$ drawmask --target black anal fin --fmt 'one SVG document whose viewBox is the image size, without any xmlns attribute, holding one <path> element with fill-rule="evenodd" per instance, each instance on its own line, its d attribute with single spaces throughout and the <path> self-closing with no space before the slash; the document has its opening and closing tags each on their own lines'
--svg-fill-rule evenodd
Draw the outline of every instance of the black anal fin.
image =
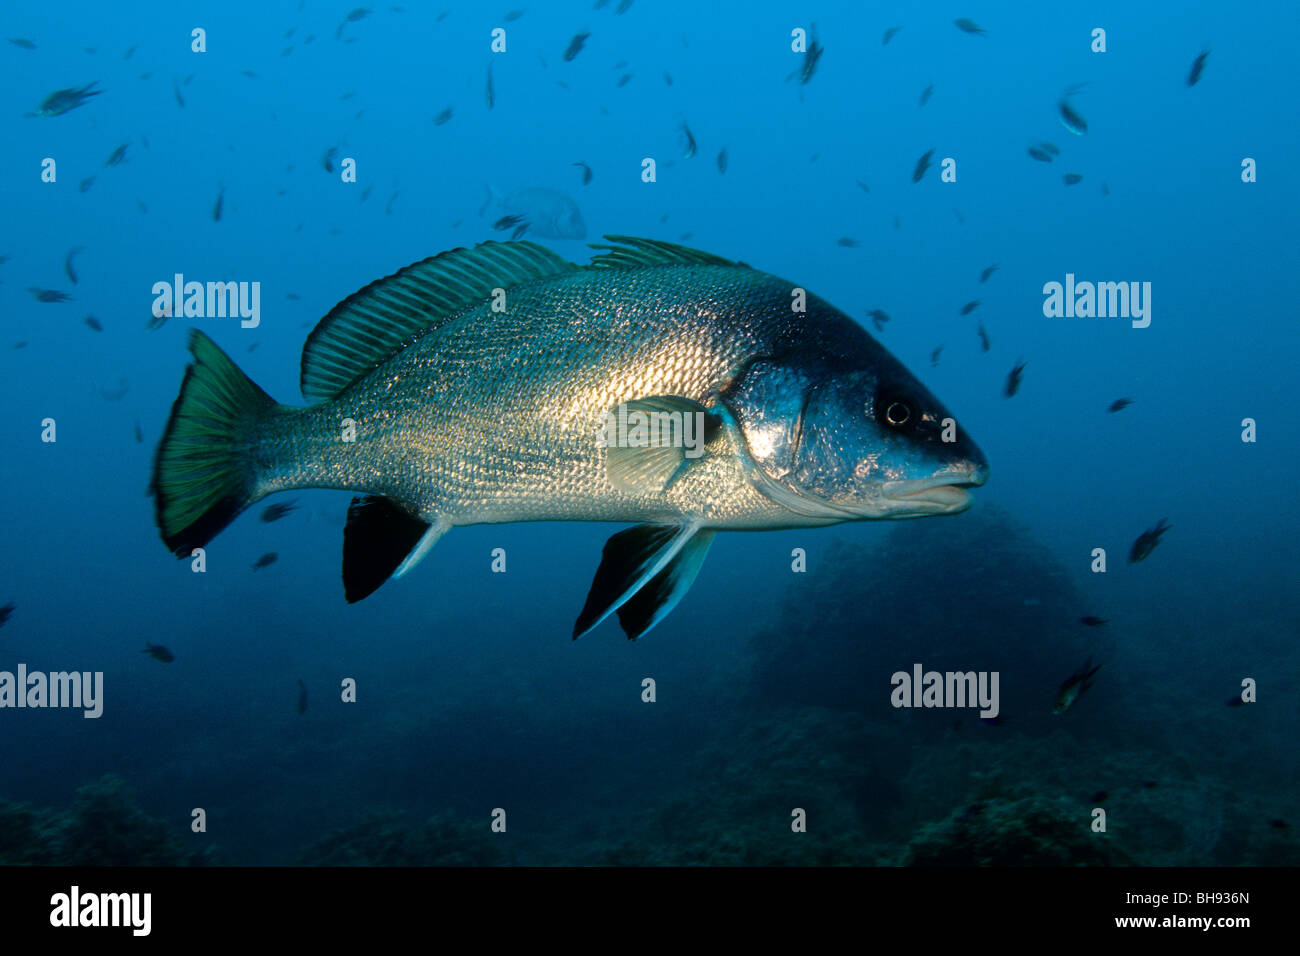
<svg viewBox="0 0 1300 956">
<path fill-rule="evenodd" d="M 621 626 L 630 640 L 635 640 L 649 631 L 673 610 L 691 587 L 703 563 L 715 534 L 713 530 L 705 529 L 697 532 L 685 543 L 676 556 L 665 567 L 619 607 L 617 612 Z"/>
<path fill-rule="evenodd" d="M 343 578 L 347 603 L 355 603 L 370 595 L 401 568 L 404 574 L 447 528 L 427 523 L 386 498 L 377 496 L 358 496 L 351 502 L 344 531 Z M 425 540 L 434 532 L 432 540 Z"/>
<path fill-rule="evenodd" d="M 573 634 L 575 640 L 594 628 L 609 615 L 623 606 L 674 562 L 695 535 L 702 534 L 705 540 L 697 559 L 693 559 L 694 569 L 684 578 L 688 588 L 712 537 L 712 532 L 699 532 L 697 524 L 685 525 L 641 525 L 615 534 L 606 543 L 584 607 L 575 624 Z M 643 633 L 664 615 L 649 613 L 660 605 L 657 601 L 652 607 L 643 609 L 633 616 L 634 620 L 648 620 L 649 624 L 636 633 Z M 680 598 L 683 588 L 662 613 L 666 613 Z"/>
</svg>

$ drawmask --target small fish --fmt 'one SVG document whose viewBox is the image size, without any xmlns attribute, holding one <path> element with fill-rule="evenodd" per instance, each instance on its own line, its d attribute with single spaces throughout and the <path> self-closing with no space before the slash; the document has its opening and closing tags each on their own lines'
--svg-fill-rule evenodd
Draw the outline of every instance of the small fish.
<svg viewBox="0 0 1300 956">
<path fill-rule="evenodd" d="M 1021 383 L 1021 378 L 1027 363 L 1022 360 L 1016 363 L 1007 378 L 1004 390 L 1005 397 L 1009 398 L 1014 396 L 1018 390 Z"/>
<path fill-rule="evenodd" d="M 123 60 L 129 60 L 132 56 L 136 49 L 136 45 L 131 45 L 125 52 L 123 56 Z"/>
<path fill-rule="evenodd" d="M 525 220 L 525 214 L 514 214 L 504 216 L 497 220 L 494 224 L 493 228 L 499 231 L 503 231 L 517 226 Z"/>
<path fill-rule="evenodd" d="M 878 309 L 871 309 L 867 314 L 878 332 L 883 331 L 884 324 L 890 321 L 890 317 L 884 310 Z"/>
<path fill-rule="evenodd" d="M 99 332 L 103 332 L 103 327 L 99 320 L 93 316 L 88 315 L 84 319 L 84 324 L 94 331 Z"/>
<path fill-rule="evenodd" d="M 146 646 L 142 652 L 148 654 L 154 659 L 165 663 L 169 663 L 175 660 L 174 654 L 167 648 L 163 645 L 146 642 Z"/>
<path fill-rule="evenodd" d="M 1110 195 L 1110 188 L 1107 182 L 1103 181 L 1101 184 L 1101 193 L 1104 195 Z"/>
<path fill-rule="evenodd" d="M 1205 50 L 1196 57 L 1191 67 L 1186 80 L 1186 85 L 1190 87 L 1194 86 L 1200 79 L 1209 51 Z"/>
<path fill-rule="evenodd" d="M 1041 162 L 1049 163 L 1053 161 L 1053 156 L 1040 148 L 1035 146 L 1030 146 L 1027 150 L 1029 156 L 1034 159 Z"/>
<path fill-rule="evenodd" d="M 991 346 L 989 337 L 985 328 L 982 323 L 982 322 L 977 325 L 977 333 L 981 341 L 981 345 L 982 351 L 986 352 L 990 351 Z"/>
<path fill-rule="evenodd" d="M 620 77 L 616 84 L 616 88 L 622 88 L 633 78 L 633 74 L 627 73 Z"/>
<path fill-rule="evenodd" d="M 292 499 L 284 503 L 274 503 L 267 506 L 263 510 L 260 517 L 262 522 L 270 523 L 281 519 L 296 509 L 296 499 Z"/>
<path fill-rule="evenodd" d="M 842 237 L 837 240 L 837 245 L 847 248 L 852 248 L 857 247 L 860 245 L 859 241 L 851 237 Z"/>
<path fill-rule="evenodd" d="M 140 424 L 138 420 L 134 424 L 134 436 L 137 443 L 144 443 L 144 435 Z"/>
<path fill-rule="evenodd" d="M 982 285 L 998 270 L 999 266 L 995 264 L 985 268 L 982 272 L 979 281 Z"/>
<path fill-rule="evenodd" d="M 93 90 L 97 83 L 93 82 L 79 89 L 62 89 L 49 94 L 33 114 L 26 114 L 27 116 L 44 117 L 50 117 L 62 115 L 85 104 L 90 98 L 103 92 L 102 90 Z"/>
<path fill-rule="evenodd" d="M 983 35 L 987 35 L 987 30 L 983 29 L 979 25 L 969 18 L 962 17 L 954 20 L 954 25 L 963 32 L 968 34 Z"/>
<path fill-rule="evenodd" d="M 1240 694 L 1235 694 L 1226 701 L 1226 706 L 1231 707 L 1237 707 L 1244 706 L 1246 702 L 1241 696 Z"/>
<path fill-rule="evenodd" d="M 1270 828 L 1284 830 L 1289 829 L 1289 824 L 1284 819 L 1276 818 L 1269 821 Z"/>
<path fill-rule="evenodd" d="M 92 175 L 82 180 L 79 184 L 79 192 L 83 194 L 89 190 L 94 183 L 95 177 Z"/>
<path fill-rule="evenodd" d="M 73 286 L 78 284 L 78 278 L 73 263 L 74 257 L 84 250 L 83 246 L 76 246 L 69 250 L 65 255 L 65 272 Z"/>
<path fill-rule="evenodd" d="M 511 235 L 511 241 L 517 240 L 523 237 L 529 229 L 531 224 L 527 222 L 521 222 L 514 230 Z"/>
<path fill-rule="evenodd" d="M 1153 780 L 1147 780 L 1142 782 L 1141 786 L 1145 789 L 1154 789 L 1158 787 L 1158 782 Z"/>
<path fill-rule="evenodd" d="M 811 37 L 803 59 L 799 73 L 801 86 L 809 83 L 815 73 L 819 60 L 825 49 L 819 41 L 815 22 L 812 26 Z"/>
<path fill-rule="evenodd" d="M 870 193 L 870 187 L 866 184 L 860 180 L 855 180 L 856 183 L 861 190 L 865 193 Z"/>
<path fill-rule="evenodd" d="M 1085 692 L 1092 686 L 1092 679 L 1102 665 L 1092 666 L 1090 657 L 1083 667 L 1070 676 L 1066 681 L 1062 683 L 1058 691 L 1052 707 L 1052 714 L 1059 714 L 1068 710 L 1078 699 Z"/>
<path fill-rule="evenodd" d="M 399 194 L 399 190 L 395 190 L 386 201 L 385 208 L 385 214 L 391 214 L 393 203 Z"/>
<path fill-rule="evenodd" d="M 591 183 L 593 178 L 593 173 L 589 165 L 583 162 L 575 162 L 570 165 L 579 167 L 583 170 L 582 181 L 583 186 Z"/>
<path fill-rule="evenodd" d="M 582 50 L 586 40 L 590 36 L 589 32 L 575 34 L 571 40 L 563 56 L 564 62 L 571 62 Z"/>
<path fill-rule="evenodd" d="M 1082 181 L 1083 177 L 1081 174 L 1071 173 L 1063 175 L 1063 183 L 1068 186 L 1077 184 Z"/>
<path fill-rule="evenodd" d="M 322 158 L 322 165 L 326 172 L 332 173 L 336 171 L 335 162 L 339 150 L 339 146 L 331 146 L 324 154 Z"/>
<path fill-rule="evenodd" d="M 912 177 L 912 183 L 918 183 L 923 178 L 930 165 L 930 160 L 935 150 L 931 148 L 921 156 L 915 165 Z"/>
<path fill-rule="evenodd" d="M 1062 125 L 1074 135 L 1085 135 L 1089 129 L 1086 121 L 1072 106 L 1067 98 L 1062 98 L 1058 104 L 1058 108 Z"/>
<path fill-rule="evenodd" d="M 492 64 L 490 61 L 486 74 L 486 98 L 488 109 L 491 110 L 494 106 L 494 101 L 495 103 L 492 70 Z"/>
<path fill-rule="evenodd" d="M 146 327 L 146 331 L 156 331 L 162 328 L 171 316 L 171 309 L 167 308 L 152 312 Z"/>
<path fill-rule="evenodd" d="M 298 679 L 299 694 L 297 704 L 297 713 L 301 715 L 305 714 L 308 705 L 307 696 L 307 688 L 302 680 Z"/>
<path fill-rule="evenodd" d="M 1108 792 L 1104 790 L 1100 790 L 1091 795 L 1088 801 L 1093 804 L 1099 804 L 1108 798 Z"/>
<path fill-rule="evenodd" d="M 1092 627 L 1102 626 L 1108 623 L 1108 619 L 1104 619 L 1090 615 L 1079 618 L 1080 623 Z"/>
<path fill-rule="evenodd" d="M 125 158 L 128 147 L 128 143 L 123 143 L 113 150 L 105 163 L 105 167 L 113 167 L 119 165 Z"/>
<path fill-rule="evenodd" d="M 36 44 L 32 41 L 28 39 L 20 37 L 14 38 L 7 38 L 10 43 L 20 48 L 28 50 L 33 50 L 37 49 Z"/>
<path fill-rule="evenodd" d="M 259 557 L 252 567 L 253 570 L 256 570 L 268 567 L 273 564 L 278 560 L 278 553 L 274 552 L 268 552 Z"/>
<path fill-rule="evenodd" d="M 1162 518 L 1156 526 L 1144 532 L 1137 538 L 1132 546 L 1128 560 L 1130 564 L 1135 563 L 1147 558 L 1161 540 L 1163 534 L 1171 528 L 1167 523 L 1167 519 Z"/>
<path fill-rule="evenodd" d="M 13 612 L 16 608 L 16 604 L 14 602 L 10 602 L 0 607 L 0 626 L 3 626 L 10 618 Z"/>
<path fill-rule="evenodd" d="M 888 44 L 900 31 L 902 27 L 890 27 L 885 30 L 882 40 L 882 46 Z"/>
<path fill-rule="evenodd" d="M 517 9 L 509 11 L 503 15 L 503 22 L 511 22 L 518 19 L 524 15 L 525 11 L 524 9 Z"/>
<path fill-rule="evenodd" d="M 249 78 L 256 79 L 261 79 L 260 75 L 253 71 L 246 69 L 241 71 L 241 74 Z"/>
<path fill-rule="evenodd" d="M 940 356 L 944 348 L 944 345 L 940 345 L 933 350 L 930 357 L 932 367 L 937 367 Z"/>
<path fill-rule="evenodd" d="M 635 0 L 620 0 L 619 6 L 615 10 L 615 15 L 620 15 L 626 12 Z"/>
<path fill-rule="evenodd" d="M 180 108 L 185 108 L 186 102 L 181 92 L 179 82 L 174 77 L 173 82 L 173 91 L 175 100 Z"/>
<path fill-rule="evenodd" d="M 664 74 L 664 79 L 667 86 L 673 86 L 673 79 L 670 73 L 666 72 Z"/>
<path fill-rule="evenodd" d="M 921 92 L 919 99 L 919 106 L 923 107 L 929 102 L 935 88 L 932 82 Z"/>
<path fill-rule="evenodd" d="M 1134 400 L 1126 398 L 1120 398 L 1111 403 L 1107 410 L 1108 412 L 1113 413 L 1120 411 L 1132 404 Z"/>
<path fill-rule="evenodd" d="M 687 124 L 683 121 L 679 126 L 686 139 L 686 145 L 684 158 L 689 159 L 695 155 L 697 150 L 696 142 Z"/>
<path fill-rule="evenodd" d="M 968 315 L 981 305 L 979 300 L 972 300 L 961 307 L 960 314 L 963 316 Z"/>
<path fill-rule="evenodd" d="M 32 294 L 36 301 L 43 303 L 56 303 L 68 301 L 72 301 L 72 297 L 58 290 L 44 289 L 33 287 L 28 287 L 27 291 Z"/>
<path fill-rule="evenodd" d="M 220 189 L 212 211 L 212 218 L 214 222 L 218 222 L 222 219 L 222 214 L 224 198 L 224 185 Z"/>
<path fill-rule="evenodd" d="M 370 8 L 358 7 L 348 12 L 345 18 L 344 22 L 357 22 L 367 17 L 371 12 Z"/>
<path fill-rule="evenodd" d="M 440 126 L 449 121 L 453 114 L 453 111 L 451 107 L 447 107 L 438 114 L 434 119 L 433 124 L 436 126 Z"/>
<path fill-rule="evenodd" d="M 1050 142 L 1044 141 L 1039 144 L 1039 148 L 1053 156 L 1058 156 L 1060 153 L 1060 149 Z"/>
</svg>

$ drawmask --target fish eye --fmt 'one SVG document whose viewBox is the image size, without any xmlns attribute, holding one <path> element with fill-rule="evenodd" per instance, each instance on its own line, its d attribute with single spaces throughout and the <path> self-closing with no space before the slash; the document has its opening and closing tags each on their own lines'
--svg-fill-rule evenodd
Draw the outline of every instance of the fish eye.
<svg viewBox="0 0 1300 956">
<path fill-rule="evenodd" d="M 900 427 L 906 424 L 912 418 L 912 411 L 906 402 L 896 399 L 883 401 L 879 406 L 884 409 L 880 417 L 884 423 L 894 427 Z"/>
</svg>

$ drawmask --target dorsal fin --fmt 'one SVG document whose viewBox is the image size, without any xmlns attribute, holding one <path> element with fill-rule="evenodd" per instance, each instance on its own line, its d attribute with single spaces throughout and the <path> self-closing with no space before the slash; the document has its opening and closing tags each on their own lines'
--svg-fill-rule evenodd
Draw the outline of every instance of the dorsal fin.
<svg viewBox="0 0 1300 956">
<path fill-rule="evenodd" d="M 540 245 L 528 241 L 504 242 L 488 241 L 471 248 L 458 248 L 407 266 L 394 274 L 375 281 L 337 304 L 317 325 L 305 343 L 301 363 L 301 386 L 304 397 L 314 402 L 330 399 L 361 375 L 375 367 L 419 334 L 442 323 L 450 314 L 489 296 L 494 288 L 508 288 L 524 281 L 575 271 L 580 268 Z"/>
<path fill-rule="evenodd" d="M 593 259 L 588 268 L 631 268 L 662 265 L 685 264 L 736 266 L 748 267 L 745 263 L 733 261 L 709 253 L 662 241 L 618 235 L 605 235 L 604 238 L 617 245 L 589 244 L 591 248 L 608 250 Z"/>
</svg>

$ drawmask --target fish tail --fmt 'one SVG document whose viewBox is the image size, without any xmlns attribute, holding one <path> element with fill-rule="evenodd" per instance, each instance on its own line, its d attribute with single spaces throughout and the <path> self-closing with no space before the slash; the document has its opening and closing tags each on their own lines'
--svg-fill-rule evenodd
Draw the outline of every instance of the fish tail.
<svg viewBox="0 0 1300 956">
<path fill-rule="evenodd" d="M 179 557 L 188 557 L 192 549 L 206 544 L 261 495 L 256 495 L 256 464 L 249 452 L 254 428 L 279 405 L 240 370 L 230 358 L 203 332 L 190 330 L 189 347 L 194 360 L 188 368 L 155 456 L 151 486 L 159 531 L 168 548 Z"/>
</svg>

